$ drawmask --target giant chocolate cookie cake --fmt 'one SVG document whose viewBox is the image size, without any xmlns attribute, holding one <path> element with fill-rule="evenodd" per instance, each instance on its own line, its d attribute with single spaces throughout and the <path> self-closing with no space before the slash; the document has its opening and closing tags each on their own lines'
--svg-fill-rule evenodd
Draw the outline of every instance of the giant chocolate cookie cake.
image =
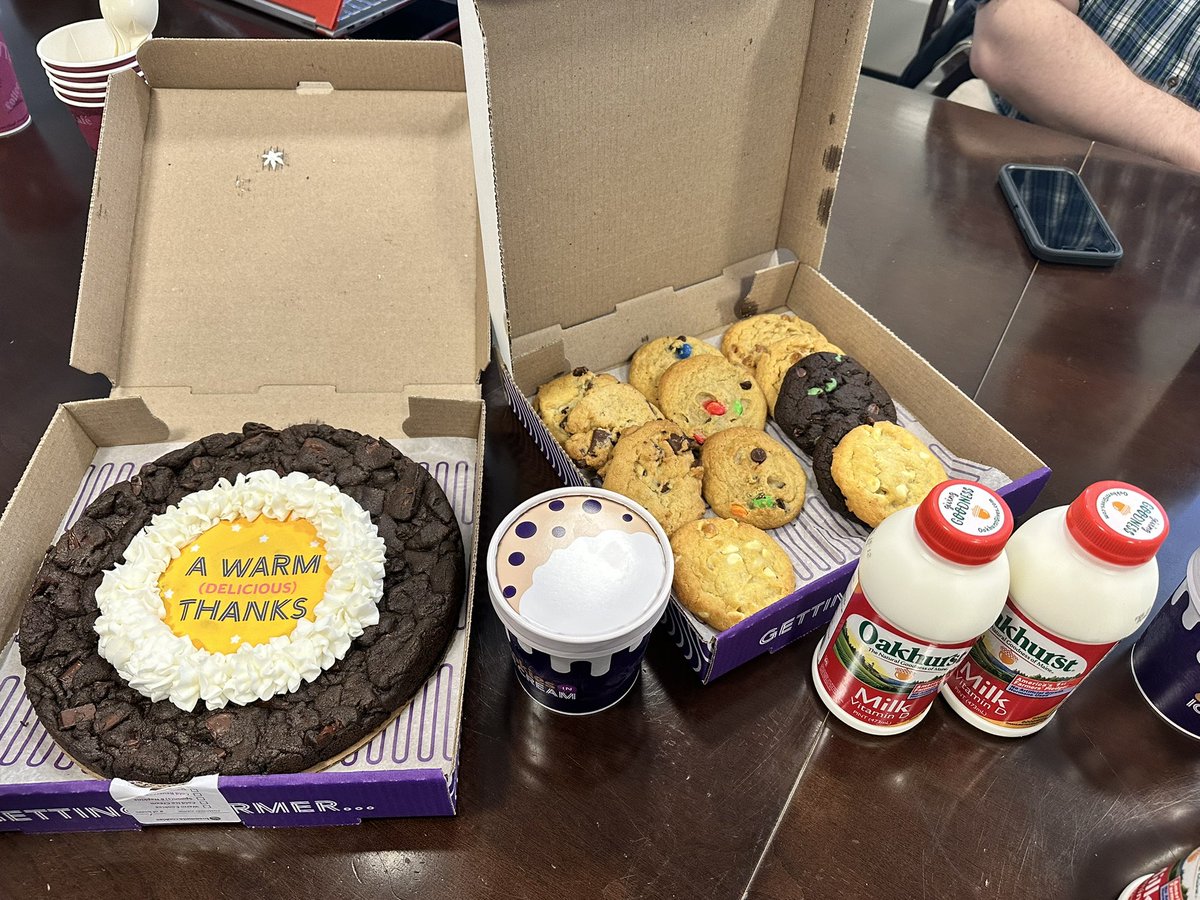
<svg viewBox="0 0 1200 900">
<path fill-rule="evenodd" d="M 385 441 L 321 425 L 300 425 L 280 430 L 248 423 L 241 433 L 213 434 L 144 466 L 136 477 L 105 490 L 47 554 L 24 611 L 18 638 L 30 700 L 49 733 L 81 764 L 104 776 L 170 784 L 213 772 L 226 775 L 295 772 L 335 758 L 382 726 L 425 681 L 441 658 L 457 624 L 465 583 L 463 542 L 452 507 L 432 476 Z"/>
</svg>

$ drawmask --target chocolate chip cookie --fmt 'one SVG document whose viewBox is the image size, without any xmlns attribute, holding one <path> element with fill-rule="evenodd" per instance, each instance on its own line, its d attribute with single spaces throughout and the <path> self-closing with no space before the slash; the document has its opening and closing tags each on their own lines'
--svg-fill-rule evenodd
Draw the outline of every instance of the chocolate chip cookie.
<svg viewBox="0 0 1200 900">
<path fill-rule="evenodd" d="M 566 417 L 563 428 L 567 436 L 564 447 L 570 457 L 581 465 L 590 466 L 603 475 L 613 450 L 623 432 L 663 416 L 633 385 L 616 382 L 595 385 L 575 403 Z"/>
<path fill-rule="evenodd" d="M 845 496 L 849 510 L 870 527 L 875 527 L 888 516 L 901 509 L 919 504 L 935 486 L 949 478 L 943 466 L 926 446 L 908 430 L 889 422 L 858 426 L 847 433 L 834 450 L 831 468 L 833 478 Z"/>
<path fill-rule="evenodd" d="M 716 630 L 723 631 L 788 595 L 795 589 L 795 577 L 789 558 L 781 546 L 765 532 L 749 524 L 729 519 L 699 519 L 680 527 L 670 538 L 675 560 L 674 589 L 676 596 L 687 609 Z"/>
<path fill-rule="evenodd" d="M 604 478 L 603 487 L 621 494 L 642 505 L 661 524 L 668 535 L 684 524 L 704 516 L 705 506 L 701 491 L 702 468 L 698 463 L 692 442 L 675 423 L 662 419 L 650 422 L 624 434 L 614 450 Z"/>
<path fill-rule="evenodd" d="M 674 337 L 661 337 L 643 344 L 633 355 L 630 366 L 629 382 L 655 404 L 659 402 L 658 385 L 662 374 L 675 363 L 699 355 L 711 355 L 720 356 L 720 351 L 701 339 L 685 335 L 679 335 Z"/>
<path fill-rule="evenodd" d="M 754 377 L 743 368 L 717 356 L 703 355 L 679 362 L 664 373 L 659 384 L 660 401 L 666 417 L 676 422 L 690 436 L 699 443 L 721 430 L 740 425 L 760 429 L 765 426 L 767 414 L 766 400 Z"/>
<path fill-rule="evenodd" d="M 205 774 L 238 775 L 297 772 L 334 758 L 373 733 L 421 687 L 441 659 L 456 626 L 465 588 L 465 555 L 459 525 L 446 495 L 425 469 L 382 440 L 323 425 L 299 425 L 280 430 L 249 423 L 239 432 L 210 435 L 142 467 L 139 474 L 104 491 L 47 554 L 22 614 L 19 637 L 29 699 L 48 732 L 78 762 L 100 775 L 160 783 L 181 782 Z M 387 549 L 379 621 L 355 639 L 342 659 L 296 690 L 266 700 L 208 711 L 201 702 L 187 712 L 165 700 L 154 702 L 124 681 L 98 651 L 96 590 L 105 572 L 123 560 L 126 547 L 151 519 L 190 494 L 258 470 L 301 472 L 335 486 L 367 511 Z"/>
<path fill-rule="evenodd" d="M 564 447 L 569 436 L 565 429 L 566 419 L 576 404 L 596 387 L 618 383 L 618 379 L 611 375 L 595 373 L 581 366 L 542 385 L 538 390 L 534 403 L 537 413 L 552 435 Z"/>
<path fill-rule="evenodd" d="M 782 382 L 774 409 L 775 420 L 802 451 L 811 454 L 817 441 L 825 429 L 836 419 L 858 416 L 869 422 L 896 421 L 895 407 L 890 395 L 868 371 L 851 357 L 831 352 L 818 352 L 804 358 L 789 369 Z"/>
<path fill-rule="evenodd" d="M 810 323 L 795 316 L 776 314 L 762 314 L 738 321 L 729 327 L 722 340 L 721 350 L 727 359 L 754 372 L 760 356 L 774 344 L 787 338 L 802 337 L 816 342 L 824 339 L 824 335 Z"/>
<path fill-rule="evenodd" d="M 702 460 L 704 467 L 703 491 L 705 498 L 718 516 L 737 519 L 763 529 L 775 528 L 795 519 L 803 507 L 807 477 L 798 459 L 792 451 L 763 431 L 744 427 L 735 427 L 716 433 L 703 445 Z"/>
</svg>

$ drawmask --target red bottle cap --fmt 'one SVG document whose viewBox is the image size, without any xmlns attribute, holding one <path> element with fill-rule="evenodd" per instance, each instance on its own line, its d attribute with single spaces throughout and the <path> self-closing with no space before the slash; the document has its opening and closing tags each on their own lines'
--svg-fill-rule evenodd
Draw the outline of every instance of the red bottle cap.
<svg viewBox="0 0 1200 900">
<path fill-rule="evenodd" d="M 941 483 L 932 490 L 917 508 L 915 522 L 917 533 L 930 549 L 947 560 L 964 565 L 981 565 L 996 559 L 1001 553 L 1013 530 L 1013 515 L 1004 500 L 992 490 L 975 482 L 964 480 L 952 480 Z"/>
<path fill-rule="evenodd" d="M 1154 498 L 1135 486 L 1120 481 L 1102 481 L 1089 486 L 1067 507 L 1066 524 L 1069 533 L 1084 550 L 1103 561 L 1118 565 L 1131 566 L 1143 564 L 1153 558 L 1169 533 L 1169 522 L 1166 512 Z"/>
</svg>

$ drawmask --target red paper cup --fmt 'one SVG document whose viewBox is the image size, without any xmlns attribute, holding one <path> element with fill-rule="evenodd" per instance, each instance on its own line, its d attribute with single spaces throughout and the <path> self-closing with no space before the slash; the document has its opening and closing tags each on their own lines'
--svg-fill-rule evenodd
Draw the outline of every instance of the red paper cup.
<svg viewBox="0 0 1200 900">
<path fill-rule="evenodd" d="M 78 91 L 61 87 L 52 81 L 52 88 L 56 96 L 69 103 L 81 103 L 85 104 L 96 103 L 102 105 L 106 99 L 106 89 L 95 91 Z"/>
<path fill-rule="evenodd" d="M 104 102 L 85 102 L 73 100 L 62 95 L 55 90 L 56 96 L 63 101 L 73 116 L 80 131 L 91 148 L 96 151 L 98 146 L 101 123 L 104 109 Z"/>
<path fill-rule="evenodd" d="M 0 137 L 16 134 L 26 128 L 32 121 L 6 45 L 0 33 Z"/>
<path fill-rule="evenodd" d="M 96 109 L 70 106 L 69 108 L 81 133 L 93 152 L 97 152 L 100 135 L 103 111 L 103 107 Z"/>
<path fill-rule="evenodd" d="M 107 82 L 95 84 L 91 83 L 81 83 L 58 79 L 50 75 L 49 80 L 53 88 L 78 93 L 101 97 L 106 96 L 107 86 Z"/>
<path fill-rule="evenodd" d="M 142 73 L 135 57 L 126 62 L 103 71 L 92 73 L 71 73 L 44 65 L 48 78 L 53 82 L 61 83 L 70 86 L 87 87 L 103 89 L 110 75 L 116 72 L 132 69 L 140 76 Z"/>
<path fill-rule="evenodd" d="M 106 99 L 106 92 L 99 95 L 90 95 L 83 97 L 71 97 L 69 93 L 52 86 L 52 89 L 56 97 L 65 103 L 71 106 L 94 107 L 103 107 Z"/>
<path fill-rule="evenodd" d="M 38 56 L 48 70 L 71 77 L 83 74 L 107 73 L 136 59 L 136 48 L 126 53 L 118 53 L 115 37 L 104 19 L 91 19 L 68 24 L 45 35 L 38 43 L 36 48 Z"/>
</svg>

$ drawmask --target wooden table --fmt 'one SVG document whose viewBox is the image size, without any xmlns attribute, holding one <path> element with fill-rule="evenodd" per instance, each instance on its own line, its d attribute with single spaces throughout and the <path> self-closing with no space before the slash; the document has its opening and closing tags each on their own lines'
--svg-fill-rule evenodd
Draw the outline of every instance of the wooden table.
<svg viewBox="0 0 1200 900">
<path fill-rule="evenodd" d="M 1130 879 L 1194 845 L 1200 833 L 1197 746 L 1162 727 L 1136 695 L 1124 654 L 1106 664 L 1043 733 L 1016 743 L 988 737 L 963 725 L 939 703 L 923 726 L 893 740 L 870 740 L 828 721 L 807 674 L 814 637 L 701 687 L 666 639 L 655 636 L 635 695 L 604 715 L 568 721 L 532 705 L 513 679 L 502 630 L 479 591 L 464 714 L 459 816 L 451 820 L 389 820 L 336 829 L 257 831 L 234 827 L 163 828 L 146 832 L 38 837 L 0 835 L 0 897 L 242 896 L 451 897 L 751 897 L 1110 898 Z M 1200 540 L 1196 397 L 1200 370 L 1200 319 L 1194 314 L 1200 179 L 1144 160 L 867 80 L 860 86 L 825 258 L 824 270 L 1046 458 L 1057 472 L 1039 505 L 1065 503 L 1090 479 L 1122 476 L 1143 485 L 1166 502 L 1175 527 L 1162 556 L 1164 592 L 1179 581 L 1186 557 Z M 37 36 L 64 22 L 94 14 L 86 0 L 13 0 L 0 14 L 38 128 L 0 143 L 1 378 L 11 398 L 0 406 L 0 498 L 8 496 L 57 402 L 104 395 L 107 382 L 66 367 L 93 158 L 42 78 L 32 47 Z M 994 185 L 998 166 L 1014 159 L 1080 166 L 1126 247 L 1127 259 L 1112 273 L 1034 265 Z M 490 409 L 481 540 L 516 502 L 555 483 L 505 407 L 493 372 L 483 382 Z M 164 5 L 159 34 L 201 36 L 296 35 L 286 26 L 215 0 L 180 0 Z"/>
</svg>

